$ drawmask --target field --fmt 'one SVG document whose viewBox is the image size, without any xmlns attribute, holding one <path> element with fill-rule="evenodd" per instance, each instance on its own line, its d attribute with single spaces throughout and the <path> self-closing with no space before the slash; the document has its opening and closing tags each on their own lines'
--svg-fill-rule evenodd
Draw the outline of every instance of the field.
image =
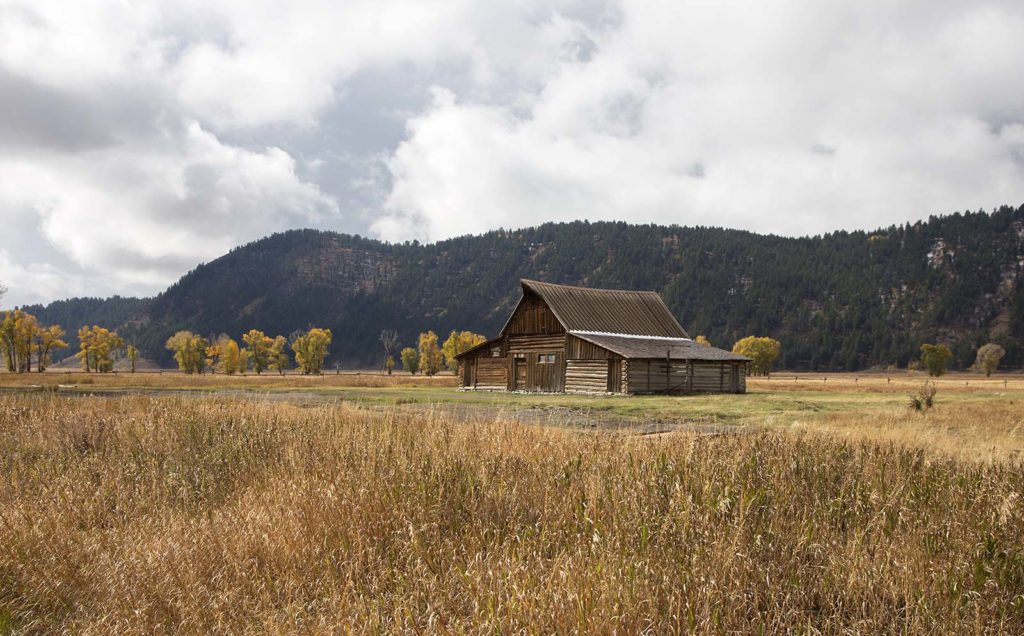
<svg viewBox="0 0 1024 636">
<path fill-rule="evenodd" d="M 748 395 L 644 398 L 494 395 L 455 392 L 449 379 L 369 376 L 189 378 L 176 374 L 97 376 L 48 374 L 0 377 L 0 633 L 254 633 L 261 632 L 318 633 L 782 633 L 1022 633 L 1024 627 L 1024 377 L 953 376 L 939 381 L 935 408 L 924 414 L 906 408 L 925 378 L 905 376 L 780 376 L 752 381 Z"/>
</svg>

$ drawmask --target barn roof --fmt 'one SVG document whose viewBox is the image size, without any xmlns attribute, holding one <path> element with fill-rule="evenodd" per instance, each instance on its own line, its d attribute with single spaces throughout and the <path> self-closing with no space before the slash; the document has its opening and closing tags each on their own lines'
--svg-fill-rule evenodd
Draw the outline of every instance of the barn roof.
<svg viewBox="0 0 1024 636">
<path fill-rule="evenodd" d="M 521 282 L 524 296 L 529 292 L 537 293 L 567 331 L 601 332 L 606 333 L 684 338 L 689 337 L 657 292 L 582 288 L 523 279 Z"/>
<path fill-rule="evenodd" d="M 675 360 L 727 361 L 742 362 L 749 361 L 749 358 L 711 346 L 699 344 L 688 338 L 676 338 L 641 336 L 573 331 L 571 335 L 595 344 L 628 359 L 664 359 L 668 357 Z"/>
</svg>

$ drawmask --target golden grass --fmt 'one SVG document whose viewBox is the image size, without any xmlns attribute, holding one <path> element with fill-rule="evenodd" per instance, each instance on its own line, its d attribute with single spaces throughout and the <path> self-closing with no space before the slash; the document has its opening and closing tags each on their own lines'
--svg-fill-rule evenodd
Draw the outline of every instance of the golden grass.
<svg viewBox="0 0 1024 636">
<path fill-rule="evenodd" d="M 53 395 L 0 395 L 0 626 L 26 632 L 133 633 L 668 633 L 701 632 L 1020 633 L 1024 626 L 1024 467 L 1008 462 L 967 462 L 935 457 L 888 442 L 853 441 L 783 429 L 710 437 L 681 434 L 652 437 L 525 426 L 501 422 L 462 424 L 425 412 L 268 404 L 212 398 L 72 398 Z"/>
<path fill-rule="evenodd" d="M 1008 398 L 979 401 L 962 401 L 951 395 L 939 393 L 939 405 L 924 414 L 915 412 L 907 408 L 894 408 L 867 413 L 851 411 L 788 419 L 769 420 L 763 423 L 806 432 L 840 437 L 853 441 L 893 443 L 910 448 L 922 450 L 929 454 L 955 458 L 964 461 L 1003 462 L 1024 462 L 1024 400 Z"/>
<path fill-rule="evenodd" d="M 79 371 L 49 370 L 43 373 L 16 374 L 0 372 L 0 387 L 13 387 L 70 385 L 82 387 L 109 388 L 161 388 L 216 389 L 220 388 L 243 389 L 315 389 L 345 387 L 381 388 L 388 387 L 457 387 L 457 379 L 452 373 L 442 373 L 432 377 L 399 373 L 390 376 L 373 372 L 331 372 L 316 376 L 308 376 L 291 372 L 283 376 L 273 372 L 266 372 L 260 375 L 249 373 L 242 375 L 208 374 L 198 375 L 187 375 L 177 371 L 125 373 L 87 373 Z"/>
</svg>

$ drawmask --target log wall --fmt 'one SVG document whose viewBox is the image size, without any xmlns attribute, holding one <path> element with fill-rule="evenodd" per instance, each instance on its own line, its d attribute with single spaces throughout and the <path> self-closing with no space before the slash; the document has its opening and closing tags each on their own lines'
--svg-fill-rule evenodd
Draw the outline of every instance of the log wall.
<svg viewBox="0 0 1024 636">
<path fill-rule="evenodd" d="M 532 351 L 539 352 L 564 352 L 566 336 L 561 334 L 559 335 L 530 335 L 510 336 L 508 339 L 508 351 L 511 353 L 520 353 Z"/>
<path fill-rule="evenodd" d="M 507 358 L 478 358 L 476 361 L 475 383 L 474 388 L 481 390 L 498 390 L 503 391 L 507 389 L 508 385 L 508 369 Z"/>
<path fill-rule="evenodd" d="M 605 393 L 608 389 L 608 362 L 601 360 L 569 360 L 566 366 L 565 389 L 566 393 Z"/>
</svg>

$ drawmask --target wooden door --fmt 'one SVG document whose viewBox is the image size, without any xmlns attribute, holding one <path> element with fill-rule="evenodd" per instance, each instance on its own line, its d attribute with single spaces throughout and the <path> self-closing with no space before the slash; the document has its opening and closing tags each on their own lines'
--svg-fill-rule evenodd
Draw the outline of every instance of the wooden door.
<svg viewBox="0 0 1024 636">
<path fill-rule="evenodd" d="M 528 353 L 531 366 L 529 374 L 530 390 L 541 392 L 560 392 L 564 390 L 564 364 L 563 357 L 560 353 L 552 351 Z"/>
<path fill-rule="evenodd" d="M 622 389 L 622 385 L 621 360 L 617 359 L 609 359 L 608 364 L 607 391 L 613 393 L 620 393 Z"/>
<path fill-rule="evenodd" d="M 463 362 L 463 388 L 475 388 L 476 383 L 475 380 L 475 375 L 476 359 L 465 359 Z"/>
<path fill-rule="evenodd" d="M 734 364 L 735 365 L 731 365 L 731 371 L 730 392 L 738 393 L 740 389 L 739 366 Z"/>
<path fill-rule="evenodd" d="M 517 357 L 513 359 L 512 390 L 526 390 L 526 373 L 527 367 L 526 360 L 522 358 Z"/>
</svg>

